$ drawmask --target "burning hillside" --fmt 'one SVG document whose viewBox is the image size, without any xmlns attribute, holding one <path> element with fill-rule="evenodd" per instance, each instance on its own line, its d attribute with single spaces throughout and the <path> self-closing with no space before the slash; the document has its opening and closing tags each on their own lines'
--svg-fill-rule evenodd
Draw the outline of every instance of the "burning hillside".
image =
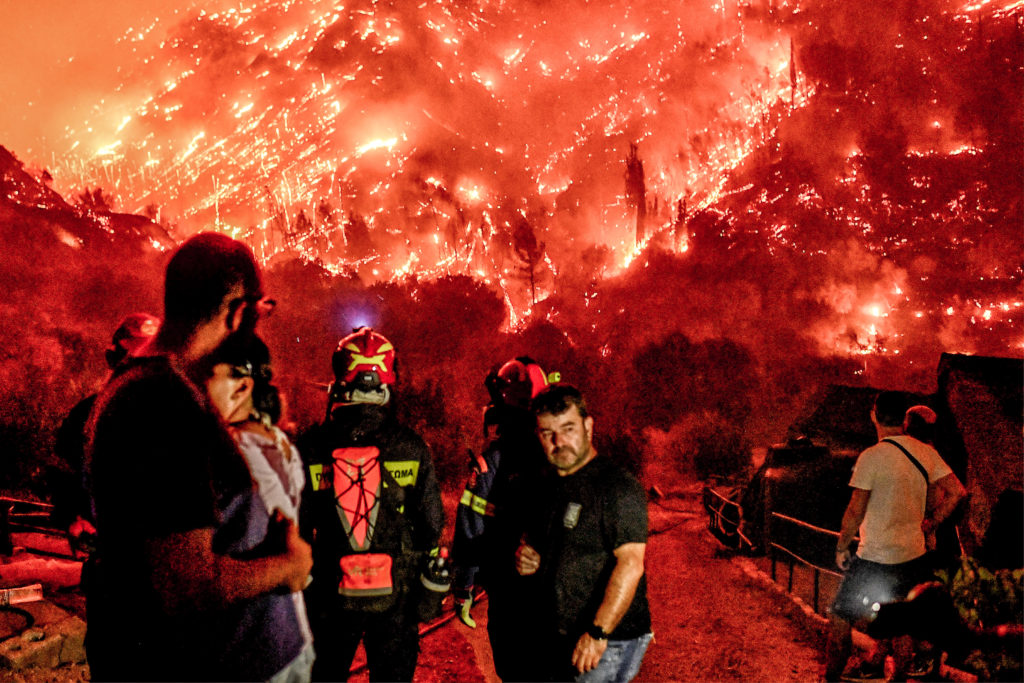
<svg viewBox="0 0 1024 683">
<path fill-rule="evenodd" d="M 903 245 L 952 249 L 991 252 L 972 268 L 982 277 L 1001 279 L 1019 276 L 1015 229 L 1020 223 L 1019 186 L 1001 171 L 1019 175 L 1021 3 L 900 2 L 869 9 L 828 2 L 580 2 L 547 4 L 482 1 L 470 3 L 292 0 L 224 3 L 136 29 L 124 37 L 137 55 L 117 93 L 107 94 L 93 119 L 67 132 L 68 150 L 56 157 L 57 188 L 101 185 L 126 209 L 160 215 L 187 233 L 209 225 L 249 240 L 264 258 L 292 251 L 335 272 L 354 270 L 372 280 L 404 275 L 468 274 L 495 284 L 519 313 L 552 291 L 553 280 L 593 244 L 609 249 L 596 278 L 620 272 L 650 239 L 677 253 L 689 248 L 693 218 L 710 209 L 749 219 L 763 249 L 830 250 L 850 239 L 883 256 Z M 838 312 L 877 306 L 887 318 L 898 275 L 882 285 L 886 295 L 825 292 Z M 983 321 L 1005 317 L 1006 297 L 970 297 L 952 306 L 958 314 L 976 301 Z M 980 226 L 998 242 L 990 247 L 960 233 Z M 867 338 L 889 334 L 856 331 L 858 348 L 888 349 Z M 978 167 L 995 168 L 995 185 L 975 175 Z"/>
<path fill-rule="evenodd" d="M 69 133 L 71 154 L 62 158 L 61 176 L 77 183 L 101 180 L 129 206 L 157 203 L 187 226 L 214 225 L 250 239 L 265 257 L 291 248 L 336 270 L 367 264 L 376 277 L 399 272 L 463 272 L 500 280 L 507 277 L 526 236 L 519 225 L 612 246 L 619 264 L 632 252 L 636 236 L 622 176 L 629 143 L 640 143 L 648 167 L 646 194 L 669 207 L 685 195 L 696 208 L 715 201 L 730 171 L 771 132 L 774 107 L 795 93 L 785 21 L 749 5 L 680 7 L 678 3 L 563 3 L 556 9 L 527 2 L 426 3 L 362 1 L 345 5 L 301 0 L 293 2 L 224 3 L 223 11 L 202 10 L 169 28 L 159 24 L 127 37 L 144 56 L 96 119 Z M 558 270 L 556 257 L 542 268 Z"/>
<path fill-rule="evenodd" d="M 268 265 L 283 304 L 266 329 L 302 417 L 316 417 L 327 350 L 354 324 L 369 322 L 387 329 L 403 356 L 416 407 L 443 396 L 453 402 L 419 418 L 448 430 L 438 439 L 457 452 L 475 428 L 483 374 L 499 357 L 527 350 L 598 393 L 598 405 L 627 406 L 625 431 L 637 435 L 652 412 L 742 425 L 755 418 L 769 434 L 809 389 L 826 380 L 929 389 L 940 351 L 1021 355 L 1021 274 L 1024 2 L 905 0 L 883 4 L 785 0 L 516 2 L 233 0 L 141 24 L 122 37 L 135 59 L 120 66 L 121 86 L 100 96 L 91 118 L 67 129 L 62 145 L 2 166 L 2 227 L 11 244 L 2 275 L 9 292 L 5 369 L 18 415 L 40 408 L 51 421 L 61 407 L 39 397 L 48 378 L 70 374 L 82 389 L 99 377 L 91 368 L 110 326 L 127 305 L 159 311 L 159 262 L 169 241 L 210 226 L 249 242 Z M 26 335 L 35 353 L 26 366 L 14 349 Z"/>
</svg>

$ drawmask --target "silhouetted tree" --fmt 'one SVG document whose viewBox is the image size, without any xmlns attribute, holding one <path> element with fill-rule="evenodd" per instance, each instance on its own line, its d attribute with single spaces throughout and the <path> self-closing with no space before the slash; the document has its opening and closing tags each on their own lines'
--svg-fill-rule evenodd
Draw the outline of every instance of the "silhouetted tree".
<svg viewBox="0 0 1024 683">
<path fill-rule="evenodd" d="M 514 251 L 521 264 L 523 274 L 529 282 L 531 295 L 531 304 L 536 304 L 536 286 L 537 270 L 544 254 L 545 247 L 544 243 L 538 241 L 533 226 L 525 217 L 520 216 L 516 223 L 512 236 Z"/>
<path fill-rule="evenodd" d="M 360 214 L 351 211 L 348 216 L 348 220 L 344 227 L 346 246 L 346 255 L 350 258 L 362 259 L 368 256 L 376 250 L 370 234 L 369 227 Z"/>
<path fill-rule="evenodd" d="M 646 194 L 645 177 L 643 164 L 637 154 L 638 146 L 634 143 L 630 143 L 630 150 L 627 158 L 625 178 L 625 186 L 627 205 L 636 212 L 636 230 L 635 241 L 639 245 L 645 238 L 646 204 Z"/>
<path fill-rule="evenodd" d="M 75 204 L 82 212 L 99 213 L 111 213 L 113 204 L 113 198 L 101 188 L 97 187 L 93 191 L 86 187 L 83 191 L 75 196 Z"/>
</svg>

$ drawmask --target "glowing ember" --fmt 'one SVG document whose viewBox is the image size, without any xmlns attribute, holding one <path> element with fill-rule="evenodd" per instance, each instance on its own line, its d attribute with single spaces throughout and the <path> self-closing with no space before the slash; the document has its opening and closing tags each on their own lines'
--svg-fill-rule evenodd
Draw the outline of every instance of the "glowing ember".
<svg viewBox="0 0 1024 683">
<path fill-rule="evenodd" d="M 251 243 L 263 260 L 292 252 L 332 273 L 356 272 L 368 279 L 466 274 L 500 288 L 514 326 L 551 295 L 588 249 L 596 245 L 609 253 L 596 276 L 606 279 L 650 264 L 646 255 L 656 249 L 699 259 L 703 241 L 725 239 L 735 255 L 747 239 L 779 261 L 804 257 L 826 264 L 829 274 L 806 295 L 834 314 L 813 333 L 823 348 L 844 353 L 900 353 L 901 327 L 942 314 L 973 325 L 1008 325 L 1020 302 L 1004 300 L 1020 288 L 1020 265 L 990 246 L 974 255 L 982 225 L 1007 219 L 1005 193 L 974 172 L 991 161 L 993 117 L 965 94 L 949 95 L 949 82 L 964 79 L 951 61 L 983 60 L 984 50 L 1015 31 L 1024 9 L 1023 2 L 935 3 L 901 15 L 877 7 L 855 31 L 832 4 L 787 0 L 687 3 L 673 1 L 560 3 L 358 1 L 343 6 L 318 0 L 230 0 L 130 29 L 120 41 L 136 55 L 118 89 L 99 102 L 91 119 L 71 128 L 53 158 L 54 186 L 67 197 L 86 187 L 102 187 L 109 207 L 158 217 L 180 237 L 208 225 Z M 940 267 L 954 253 L 985 283 L 984 296 L 931 292 Z M 891 64 L 916 79 L 902 91 L 859 72 Z M 103 226 L 103 210 L 82 204 Z"/>
</svg>

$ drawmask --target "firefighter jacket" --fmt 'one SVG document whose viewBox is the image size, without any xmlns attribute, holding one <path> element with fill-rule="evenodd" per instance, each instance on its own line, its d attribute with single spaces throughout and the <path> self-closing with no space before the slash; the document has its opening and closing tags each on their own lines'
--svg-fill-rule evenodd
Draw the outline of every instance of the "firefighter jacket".
<svg viewBox="0 0 1024 683">
<path fill-rule="evenodd" d="M 543 455 L 538 442 L 531 432 L 526 432 L 525 438 L 514 438 L 509 435 L 501 436 L 491 441 L 473 462 L 470 476 L 456 512 L 455 545 L 455 559 L 457 567 L 457 589 L 468 590 L 478 581 L 492 593 L 499 588 L 498 584 L 514 578 L 514 564 L 506 559 L 515 552 L 521 533 L 521 506 L 529 505 L 531 487 L 539 475 Z"/>
<path fill-rule="evenodd" d="M 309 591 L 318 598 L 336 595 L 340 608 L 372 612 L 385 611 L 419 584 L 419 570 L 426 553 L 437 546 L 445 519 L 438 484 L 429 448 L 415 432 L 388 418 L 368 431 L 341 419 L 332 419 L 314 428 L 301 439 L 299 446 L 306 465 L 307 487 L 303 497 L 300 525 L 314 552 L 313 581 Z"/>
</svg>

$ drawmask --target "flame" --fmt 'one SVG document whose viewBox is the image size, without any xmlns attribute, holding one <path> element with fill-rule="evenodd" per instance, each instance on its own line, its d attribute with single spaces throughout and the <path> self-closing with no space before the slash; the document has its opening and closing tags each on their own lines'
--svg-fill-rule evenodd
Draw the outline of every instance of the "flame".
<svg viewBox="0 0 1024 683">
<path fill-rule="evenodd" d="M 718 212 L 727 233 L 742 218 L 757 225 L 764 248 L 774 255 L 805 249 L 800 214 L 833 211 L 834 200 L 811 182 L 769 188 L 744 172 L 777 162 L 780 130 L 820 97 L 834 97 L 802 74 L 800 52 L 792 48 L 793 21 L 817 22 L 799 1 L 770 2 L 768 16 L 752 3 L 586 3 L 554 9 L 489 0 L 412 3 L 233 0 L 184 14 L 180 20 L 134 27 L 125 34 L 141 61 L 128 69 L 117 98 L 97 104 L 94 117 L 66 133 L 64 153 L 55 156 L 57 189 L 103 186 L 130 208 L 156 204 L 186 234 L 209 225 L 249 242 L 265 261 L 286 253 L 319 263 L 330 272 L 384 279 L 465 274 L 496 284 L 509 307 L 509 325 L 522 324 L 535 302 L 551 297 L 558 275 L 592 244 L 611 252 L 603 278 L 644 266 L 652 248 L 695 256 L 701 242 L 691 240 L 689 220 L 707 210 Z M 899 353 L 900 326 L 944 309 L 901 270 L 865 267 L 863 278 L 838 278 L 813 294 L 833 318 L 814 333 L 823 346 L 851 353 Z M 835 222 L 862 235 L 868 257 L 884 262 L 902 243 L 881 233 L 878 209 L 908 210 L 891 196 L 877 202 L 868 144 L 854 139 L 838 142 L 834 184 L 845 194 Z M 968 162 L 986 153 L 984 144 L 959 128 L 949 111 L 927 109 L 903 160 L 916 166 L 908 182 L 921 196 L 942 184 L 928 161 Z M 964 187 L 958 195 L 920 212 L 921 222 L 987 217 L 997 211 L 976 187 Z M 1024 3 L 979 0 L 952 11 L 944 20 L 961 23 L 1013 16 Z M 993 300 L 975 308 L 945 299 L 945 316 L 998 323 L 1018 306 Z M 525 295 L 514 264 L 531 234 L 538 246 L 536 297 Z M 624 181 L 630 144 L 643 167 L 643 207 Z M 792 200 L 794 211 L 775 211 Z"/>
</svg>

